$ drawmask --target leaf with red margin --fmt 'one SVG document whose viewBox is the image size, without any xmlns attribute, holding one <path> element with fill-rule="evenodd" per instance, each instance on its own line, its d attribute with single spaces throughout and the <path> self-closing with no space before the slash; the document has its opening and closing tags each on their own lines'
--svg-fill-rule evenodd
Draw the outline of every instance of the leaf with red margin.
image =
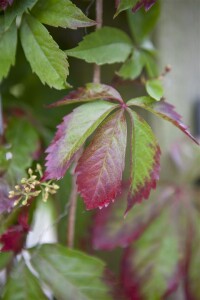
<svg viewBox="0 0 200 300">
<path fill-rule="evenodd" d="M 149 97 L 139 97 L 129 100 L 127 103 L 128 106 L 138 106 L 147 110 L 159 117 L 160 117 L 170 122 L 177 127 L 182 131 L 197 144 L 199 145 L 199 142 L 193 137 L 189 131 L 187 126 L 182 123 L 182 117 L 175 111 L 175 107 L 171 104 L 165 101 L 155 102 L 155 100 Z"/>
<path fill-rule="evenodd" d="M 160 164 L 160 154 L 161 152 L 155 136 L 152 131 L 150 126 L 136 113 L 129 109 L 128 110 L 132 125 L 131 148 L 131 179 L 130 190 L 128 196 L 128 203 L 126 212 L 128 212 L 135 203 L 141 202 L 143 198 L 148 199 L 151 189 L 156 187 L 156 182 L 159 178 Z"/>
<path fill-rule="evenodd" d="M 80 87 L 76 90 L 72 91 L 66 96 L 62 99 L 56 102 L 49 105 L 48 107 L 56 107 L 73 103 L 87 102 L 94 101 L 99 99 L 104 100 L 114 100 L 120 102 L 118 103 L 123 103 L 121 96 L 116 89 L 108 85 L 95 83 L 89 83 L 84 87 Z"/>
<path fill-rule="evenodd" d="M 172 290 L 172 285 L 178 286 L 181 274 L 179 271 L 179 267 L 184 254 L 184 250 L 180 251 L 178 236 L 178 231 L 176 227 L 176 219 L 173 215 L 173 210 L 175 203 L 166 209 L 155 219 L 141 237 L 133 243 L 131 247 L 125 250 L 122 266 L 122 282 L 127 295 L 129 299 L 133 299 L 136 290 L 140 297 L 137 299 L 153 299 L 157 300 L 162 299 L 168 290 Z M 172 283 L 172 279 L 177 281 Z"/>
<path fill-rule="evenodd" d="M 43 179 L 58 179 L 62 178 L 73 160 L 75 155 L 80 148 L 86 140 L 94 131 L 98 126 L 106 117 L 111 111 L 117 107 L 117 105 L 108 102 L 102 101 L 87 103 L 77 108 L 70 114 L 65 117 L 63 121 L 59 126 L 55 136 L 51 144 L 46 151 L 48 154 L 46 158 L 46 170 Z"/>
<path fill-rule="evenodd" d="M 132 11 L 135 13 L 136 12 L 143 7 L 144 7 L 145 11 L 148 11 L 156 2 L 156 0 L 141 0 L 139 1 L 138 1 L 134 7 L 133 6 Z"/>
<path fill-rule="evenodd" d="M 101 208 L 108 205 L 112 201 L 114 201 L 117 195 L 121 190 L 122 173 L 124 169 L 125 161 L 125 156 L 127 133 L 127 128 L 125 116 L 123 110 L 119 110 L 104 121 L 96 133 L 92 141 L 81 157 L 77 165 L 76 169 L 78 190 L 83 198 L 88 210 L 93 209 L 98 207 Z"/>
<path fill-rule="evenodd" d="M 123 216 L 125 208 L 125 201 L 127 198 L 127 194 L 125 188 L 122 195 L 118 196 L 114 204 L 102 210 L 97 212 L 95 216 L 92 234 L 92 243 L 94 249 L 108 250 L 112 250 L 117 247 L 127 247 L 131 243 L 139 238 L 150 225 L 159 215 L 162 211 L 168 204 L 169 198 L 173 195 L 174 191 L 173 187 L 168 187 L 162 190 L 158 189 L 152 196 L 150 200 L 142 203 L 141 205 L 138 204 L 128 213 L 125 219 Z"/>
</svg>

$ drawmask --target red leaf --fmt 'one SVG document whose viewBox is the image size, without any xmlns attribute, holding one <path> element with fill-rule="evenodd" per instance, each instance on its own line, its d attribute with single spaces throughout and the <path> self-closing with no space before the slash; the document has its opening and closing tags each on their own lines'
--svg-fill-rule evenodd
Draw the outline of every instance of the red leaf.
<svg viewBox="0 0 200 300">
<path fill-rule="evenodd" d="M 159 194 L 159 198 L 157 196 L 160 190 L 156 192 L 150 200 L 134 207 L 125 218 L 123 217 L 125 205 L 125 201 L 127 197 L 127 192 L 124 190 L 122 195 L 118 196 L 115 203 L 107 208 L 105 208 L 101 211 L 98 211 L 95 216 L 93 229 L 92 236 L 92 244 L 95 249 L 107 250 L 111 250 L 117 247 L 126 247 L 135 240 L 137 240 L 150 225 L 166 206 L 169 198 L 174 192 L 174 188 L 167 188 Z"/>
<path fill-rule="evenodd" d="M 126 122 L 123 110 L 120 110 L 113 114 L 106 120 L 102 124 L 96 133 L 94 138 L 81 157 L 76 168 L 78 189 L 82 196 L 88 210 L 94 208 L 106 206 L 112 201 L 114 201 L 121 188 L 122 173 L 124 168 L 125 160 L 126 138 L 127 133 Z"/>
<path fill-rule="evenodd" d="M 139 1 L 138 1 L 134 7 L 133 6 L 132 11 L 135 13 L 136 12 L 143 7 L 144 7 L 145 11 L 148 11 L 156 2 L 156 0 L 141 0 Z"/>
<path fill-rule="evenodd" d="M 197 144 L 199 145 L 199 142 L 193 137 L 189 131 L 187 126 L 186 125 L 182 123 L 182 117 L 175 111 L 175 107 L 167 102 L 163 100 L 158 102 L 149 97 L 139 97 L 141 98 L 136 98 L 129 101 L 128 101 L 127 105 L 133 106 L 132 105 L 141 107 L 162 118 L 170 122 L 177 127 L 182 131 Z"/>
<path fill-rule="evenodd" d="M 108 102 L 102 101 L 87 103 L 78 107 L 70 114 L 65 117 L 63 121 L 59 126 L 56 134 L 51 144 L 46 151 L 48 154 L 46 158 L 46 171 L 43 179 L 58 179 L 62 178 L 69 167 L 75 156 L 78 150 L 79 150 L 86 140 L 106 117 L 111 111 L 117 107 L 117 105 Z"/>
<path fill-rule="evenodd" d="M 62 99 L 56 102 L 49 105 L 48 107 L 56 107 L 73 103 L 94 101 L 99 99 L 108 100 L 114 100 L 120 102 L 118 103 L 123 103 L 123 101 L 120 95 L 117 90 L 110 86 L 103 84 L 90 83 L 85 86 L 87 87 L 81 87 L 71 92 L 66 96 Z"/>
<path fill-rule="evenodd" d="M 23 209 L 18 218 L 18 224 L 10 227 L 7 231 L 0 236 L 0 241 L 3 245 L 1 249 L 2 252 L 13 251 L 14 253 L 18 253 L 22 250 L 25 240 L 27 234 L 30 229 L 30 227 L 28 223 L 28 211 L 26 207 L 25 209 Z"/>
</svg>

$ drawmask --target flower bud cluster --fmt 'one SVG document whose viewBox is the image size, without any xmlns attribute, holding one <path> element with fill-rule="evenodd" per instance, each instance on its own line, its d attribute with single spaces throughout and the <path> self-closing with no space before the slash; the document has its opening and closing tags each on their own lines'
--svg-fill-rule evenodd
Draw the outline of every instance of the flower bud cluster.
<svg viewBox="0 0 200 300">
<path fill-rule="evenodd" d="M 14 189 L 15 190 L 10 191 L 8 197 L 13 200 L 14 200 L 14 206 L 18 205 L 19 203 L 23 205 L 27 205 L 28 201 L 33 198 L 37 197 L 40 194 L 42 194 L 42 200 L 46 202 L 48 200 L 49 194 L 55 194 L 59 188 L 60 187 L 51 181 L 51 180 L 46 182 L 40 181 L 43 176 L 41 165 L 37 164 L 35 172 L 30 168 L 28 170 L 28 178 L 22 178 L 20 184 L 16 185 Z M 34 174 L 39 173 L 36 175 Z"/>
</svg>

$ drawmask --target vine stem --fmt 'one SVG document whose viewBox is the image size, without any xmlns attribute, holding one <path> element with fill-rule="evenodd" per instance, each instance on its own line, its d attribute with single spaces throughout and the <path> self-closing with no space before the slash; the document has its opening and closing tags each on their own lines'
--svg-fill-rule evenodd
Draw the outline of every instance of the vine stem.
<svg viewBox="0 0 200 300">
<path fill-rule="evenodd" d="M 78 194 L 76 182 L 76 178 L 75 174 L 72 174 L 72 189 L 69 202 L 70 202 L 69 213 L 68 223 L 67 240 L 67 244 L 69 248 L 73 248 L 74 246 L 75 227 L 76 215 L 77 202 Z"/>
<path fill-rule="evenodd" d="M 96 0 L 96 29 L 100 29 L 102 27 L 103 19 L 103 0 Z M 94 67 L 93 82 L 96 83 L 100 83 L 101 79 L 101 71 L 100 66 L 99 66 L 95 64 Z"/>
</svg>

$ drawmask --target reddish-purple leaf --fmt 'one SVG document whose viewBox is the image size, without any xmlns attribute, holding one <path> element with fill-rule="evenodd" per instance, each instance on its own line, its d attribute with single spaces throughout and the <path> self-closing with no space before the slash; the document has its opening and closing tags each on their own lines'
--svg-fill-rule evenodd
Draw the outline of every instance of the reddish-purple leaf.
<svg viewBox="0 0 200 300">
<path fill-rule="evenodd" d="M 164 119 L 170 122 L 177 127 L 182 131 L 196 143 L 199 145 L 199 142 L 193 137 L 189 131 L 187 126 L 182 123 L 182 117 L 175 111 L 175 107 L 167 102 L 166 101 L 162 101 L 158 102 L 149 97 L 140 97 L 138 98 L 132 99 L 127 102 L 128 107 L 129 106 L 138 106 L 143 108 Z"/>
<path fill-rule="evenodd" d="M 128 197 L 128 203 L 126 213 L 136 203 L 148 198 L 150 193 L 151 189 L 156 187 L 156 182 L 159 178 L 160 164 L 160 154 L 161 152 L 155 136 L 152 131 L 150 126 L 138 115 L 136 113 L 129 109 L 129 113 L 131 121 L 132 126 L 131 147 L 131 180 L 130 189 Z"/>
<path fill-rule="evenodd" d="M 135 13 L 136 12 L 143 7 L 144 7 L 145 11 L 148 11 L 156 2 L 156 0 L 141 0 L 139 1 L 138 1 L 134 7 L 133 6 L 132 11 Z"/>
<path fill-rule="evenodd" d="M 18 224 L 16 225 L 11 226 L 7 231 L 0 236 L 0 243 L 3 245 L 1 249 L 2 252 L 13 251 L 14 253 L 18 253 L 22 250 L 25 240 L 27 234 L 30 229 L 30 227 L 28 223 L 28 216 L 29 218 L 28 209 L 26 208 L 24 209 L 23 209 L 18 218 Z"/>
<path fill-rule="evenodd" d="M 116 90 L 112 87 L 104 84 L 88 83 L 85 87 L 81 87 L 76 90 L 72 91 L 66 96 L 62 99 L 56 102 L 49 105 L 49 107 L 56 107 L 73 103 L 94 101 L 99 99 L 104 100 L 114 100 L 123 103 L 123 101 L 120 95 L 117 90 Z"/>
<path fill-rule="evenodd" d="M 116 202 L 112 205 L 102 210 L 97 212 L 95 216 L 93 229 L 92 236 L 92 244 L 95 249 L 107 250 L 111 250 L 117 247 L 126 247 L 135 240 L 137 240 L 150 225 L 154 221 L 156 217 L 158 217 L 162 210 L 166 208 L 169 198 L 174 192 L 173 188 L 169 187 L 160 191 L 160 189 L 153 194 L 150 201 L 144 202 L 140 205 L 135 205 L 134 209 L 130 211 L 126 218 L 123 217 L 124 212 L 127 198 L 127 194 L 124 189 L 123 194 L 117 197 Z"/>
<path fill-rule="evenodd" d="M 59 126 L 56 134 L 51 144 L 46 151 L 48 154 L 46 158 L 46 171 L 44 177 L 45 180 L 54 178 L 58 179 L 62 178 L 69 167 L 74 158 L 74 157 L 77 152 L 87 139 L 112 110 L 118 106 L 107 102 L 99 101 L 82 105 L 74 110 L 71 114 L 67 115 Z"/>
<path fill-rule="evenodd" d="M 101 208 L 108 205 L 111 201 L 114 201 L 121 188 L 122 173 L 124 168 L 127 132 L 126 122 L 123 110 L 119 110 L 102 123 L 101 127 L 99 128 L 90 144 L 86 149 L 79 161 L 76 169 L 78 190 L 83 198 L 87 209 Z"/>
<path fill-rule="evenodd" d="M 2 10 L 7 10 L 5 9 L 9 6 L 7 5 L 11 6 L 14 0 L 0 0 L 0 8 L 4 9 Z"/>
</svg>

